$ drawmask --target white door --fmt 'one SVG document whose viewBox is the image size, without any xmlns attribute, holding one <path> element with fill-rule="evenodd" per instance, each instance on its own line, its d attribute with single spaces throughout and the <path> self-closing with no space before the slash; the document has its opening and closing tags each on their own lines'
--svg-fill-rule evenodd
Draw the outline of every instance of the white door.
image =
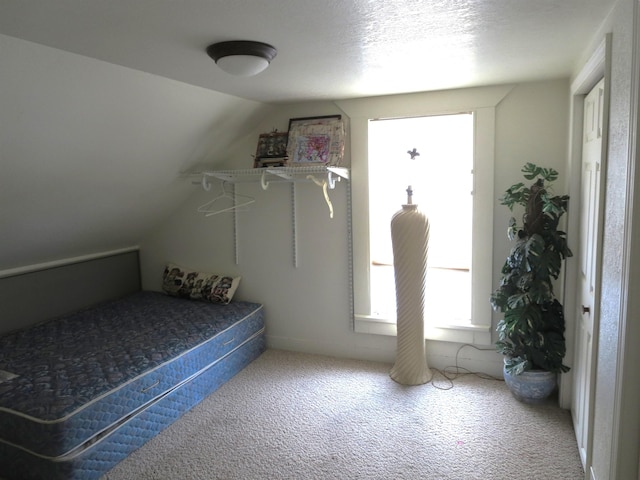
<svg viewBox="0 0 640 480">
<path fill-rule="evenodd" d="M 579 262 L 579 277 L 576 319 L 576 341 L 572 411 L 575 431 L 582 463 L 586 472 L 590 469 L 592 441 L 593 404 L 595 387 L 595 365 L 597 345 L 597 331 L 599 284 L 599 252 L 601 224 L 600 181 L 602 166 L 604 87 L 604 80 L 601 80 L 586 97 L 584 103 L 584 115 L 582 166 L 580 209 L 580 235 L 578 248 Z"/>
</svg>

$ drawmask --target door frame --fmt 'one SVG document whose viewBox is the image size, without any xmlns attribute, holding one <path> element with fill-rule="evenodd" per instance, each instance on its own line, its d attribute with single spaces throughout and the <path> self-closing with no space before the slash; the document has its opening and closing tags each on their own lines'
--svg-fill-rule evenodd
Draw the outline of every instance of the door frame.
<svg viewBox="0 0 640 480">
<path fill-rule="evenodd" d="M 598 210 L 596 216 L 602 220 L 605 196 L 608 135 L 608 117 L 610 96 L 611 60 L 611 34 L 608 33 L 571 84 L 570 137 L 569 147 L 567 188 L 572 199 L 581 199 L 582 156 L 584 116 L 584 99 L 596 84 L 604 77 L 603 121 L 599 202 L 596 206 Z M 574 367 L 577 338 L 576 333 L 576 314 L 580 297 L 579 268 L 580 252 L 576 251 L 576 255 L 567 264 L 564 300 L 567 323 L 567 362 Z M 599 324 L 599 306 L 595 305 L 592 307 L 593 321 L 593 368 L 588 373 L 591 377 L 591 390 L 588 398 L 589 406 L 587 422 L 588 433 L 585 462 L 585 478 L 590 478 L 594 422 L 598 340 Z M 559 402 L 561 407 L 571 409 L 573 396 L 573 369 L 567 374 L 561 375 Z M 598 266 L 594 282 L 596 303 L 600 297 L 603 232 L 601 228 L 596 241 L 595 261 Z M 568 238 L 580 239 L 580 216 L 575 209 L 573 214 L 569 216 L 567 228 Z M 574 244 L 575 249 L 583 246 Z"/>
<path fill-rule="evenodd" d="M 621 292 L 617 346 L 611 451 L 611 459 L 608 478 L 640 478 L 640 414 L 637 407 L 640 402 L 640 391 L 639 372 L 637 366 L 640 362 L 640 351 L 638 344 L 640 337 L 640 322 L 635 321 L 640 317 L 640 300 L 635 293 L 640 287 L 640 269 L 638 262 L 640 247 L 640 229 L 637 222 L 640 210 L 640 195 L 638 191 L 640 184 L 640 169 L 637 164 L 640 154 L 640 76 L 639 72 L 640 60 L 640 5 L 638 1 L 633 1 L 633 19 L 631 41 L 630 89 L 628 125 L 628 143 L 626 163 L 626 172 L 627 176 L 622 253 Z"/>
<path fill-rule="evenodd" d="M 601 79 L 605 77 L 604 107 L 605 115 L 608 115 L 608 108 L 610 93 L 611 36 L 609 32 L 599 45 L 571 84 L 570 99 L 570 129 L 569 150 L 567 172 L 567 188 L 571 199 L 580 199 L 584 110 L 584 98 Z M 575 312 L 578 307 L 577 303 L 578 287 L 577 283 L 579 264 L 577 255 L 566 261 L 565 282 L 563 301 L 566 312 Z M 560 375 L 559 403 L 562 408 L 570 409 L 573 392 L 573 377 L 571 372 Z M 567 343 L 566 362 L 572 367 L 575 351 L 575 323 L 573 314 L 566 314 L 567 322 L 566 335 Z M 579 238 L 579 222 L 580 218 L 576 211 L 572 211 L 570 202 L 567 226 L 568 238 Z M 605 184 L 604 177 L 601 177 L 601 204 L 605 199 L 603 190 Z M 606 146 L 608 131 L 604 128 L 602 144 Z M 601 258 L 601 241 L 598 247 L 600 252 L 596 252 L 596 258 Z M 606 159 L 602 158 L 602 165 L 606 166 Z M 607 171 L 603 167 L 603 174 Z"/>
</svg>

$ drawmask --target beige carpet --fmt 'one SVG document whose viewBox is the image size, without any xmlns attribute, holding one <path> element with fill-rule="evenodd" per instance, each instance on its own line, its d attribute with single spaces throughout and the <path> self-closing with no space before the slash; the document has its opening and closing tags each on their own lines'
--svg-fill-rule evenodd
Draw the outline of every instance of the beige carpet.
<svg viewBox="0 0 640 480">
<path fill-rule="evenodd" d="M 553 401 L 533 408 L 514 400 L 502 382 L 466 375 L 455 378 L 452 389 L 444 377 L 436 374 L 431 384 L 409 387 L 401 386 L 388 377 L 390 365 L 372 362 L 347 360 L 268 349 L 261 357 L 178 421 L 106 474 L 103 480 L 162 479 L 431 479 L 445 480 L 502 479 L 506 480 L 557 479 L 577 480 L 583 477 L 569 412 L 559 409 Z"/>
</svg>

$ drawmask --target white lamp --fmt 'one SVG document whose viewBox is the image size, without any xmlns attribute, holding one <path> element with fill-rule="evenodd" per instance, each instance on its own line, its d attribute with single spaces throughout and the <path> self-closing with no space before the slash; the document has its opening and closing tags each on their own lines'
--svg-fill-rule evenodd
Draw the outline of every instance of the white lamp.
<svg viewBox="0 0 640 480">
<path fill-rule="evenodd" d="M 278 51 L 272 46 L 264 43 L 252 41 L 227 41 L 213 44 L 207 47 L 207 53 L 223 71 L 236 76 L 253 76 L 265 70 L 276 55 Z"/>
<path fill-rule="evenodd" d="M 429 234 L 429 222 L 426 216 L 412 200 L 413 191 L 410 185 L 407 190 L 408 197 L 407 204 L 402 204 L 402 209 L 393 216 L 391 222 L 392 244 L 394 259 L 394 269 L 396 289 L 397 317 L 397 344 L 396 361 L 390 373 L 392 379 L 403 385 L 420 385 L 431 381 L 432 375 L 427 363 L 424 330 L 424 301 Z"/>
</svg>

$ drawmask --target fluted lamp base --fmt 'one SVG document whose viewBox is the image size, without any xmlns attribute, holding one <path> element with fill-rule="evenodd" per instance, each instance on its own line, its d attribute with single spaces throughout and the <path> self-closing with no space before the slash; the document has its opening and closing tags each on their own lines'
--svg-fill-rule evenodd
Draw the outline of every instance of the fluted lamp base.
<svg viewBox="0 0 640 480">
<path fill-rule="evenodd" d="M 424 330 L 424 298 L 429 230 L 429 224 L 425 215 L 417 209 L 415 204 L 402 205 L 402 210 L 394 215 L 391 222 L 392 243 L 393 247 L 397 309 L 397 345 L 396 360 L 389 376 L 395 381 L 404 385 L 421 385 L 430 381 L 433 375 L 427 363 Z"/>
<path fill-rule="evenodd" d="M 412 386 L 426 384 L 432 379 L 432 373 L 426 360 L 426 348 L 421 349 L 412 345 L 406 345 L 402 347 L 399 344 L 395 362 L 390 372 L 390 377 L 399 384 Z"/>
</svg>

